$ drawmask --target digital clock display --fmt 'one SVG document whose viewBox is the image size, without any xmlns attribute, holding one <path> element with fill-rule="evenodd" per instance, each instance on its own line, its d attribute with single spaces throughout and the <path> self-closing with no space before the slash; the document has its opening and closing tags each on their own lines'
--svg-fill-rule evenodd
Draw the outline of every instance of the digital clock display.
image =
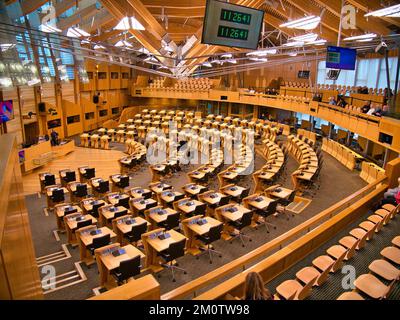
<svg viewBox="0 0 400 320">
<path fill-rule="evenodd" d="M 220 19 L 224 21 L 227 21 L 246 25 L 250 25 L 251 21 L 251 14 L 235 11 L 224 9 L 222 9 Z"/>
<path fill-rule="evenodd" d="M 211 0 L 207 0 L 203 28 L 201 43 L 215 45 L 242 48 L 251 49 L 255 50 L 258 46 L 262 25 L 264 18 L 264 11 L 244 6 L 233 4 L 225 1 Z"/>
<path fill-rule="evenodd" d="M 249 31 L 245 29 L 236 28 L 232 27 L 224 26 L 219 26 L 218 29 L 218 37 L 220 37 L 238 40 L 247 40 L 248 38 Z"/>
</svg>

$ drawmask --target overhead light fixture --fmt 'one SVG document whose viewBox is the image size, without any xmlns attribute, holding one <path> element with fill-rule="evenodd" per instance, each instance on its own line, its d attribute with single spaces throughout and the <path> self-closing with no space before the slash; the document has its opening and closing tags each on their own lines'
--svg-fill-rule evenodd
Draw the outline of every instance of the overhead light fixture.
<svg viewBox="0 0 400 320">
<path fill-rule="evenodd" d="M 306 34 L 289 38 L 290 41 L 310 42 L 311 42 L 315 41 L 318 37 L 318 34 L 313 33 L 310 33 Z"/>
<path fill-rule="evenodd" d="M 43 32 L 50 33 L 62 32 L 62 30 L 54 26 L 47 24 L 42 24 L 40 25 L 39 26 L 39 30 Z"/>
<path fill-rule="evenodd" d="M 295 51 L 291 52 L 289 52 L 288 55 L 293 57 L 297 56 L 298 53 Z"/>
<path fill-rule="evenodd" d="M 237 60 L 235 59 L 230 59 L 225 62 L 227 62 L 233 64 L 237 64 Z"/>
<path fill-rule="evenodd" d="M 212 59 L 211 64 L 221 64 L 221 61 L 217 59 L 213 60 Z"/>
<path fill-rule="evenodd" d="M 149 54 L 151 52 L 144 47 L 141 48 L 137 50 L 139 53 Z"/>
<path fill-rule="evenodd" d="M 311 42 L 306 43 L 309 45 L 323 45 L 328 41 L 324 39 L 318 39 L 320 40 L 316 40 Z"/>
<path fill-rule="evenodd" d="M 304 42 L 302 41 L 292 41 L 294 42 L 290 42 L 283 44 L 283 46 L 288 47 L 300 47 L 304 46 Z"/>
<path fill-rule="evenodd" d="M 3 53 L 4 52 L 16 46 L 14 45 L 16 44 L 0 44 L 0 49 Z"/>
<path fill-rule="evenodd" d="M 292 21 L 290 21 L 280 25 L 279 27 L 292 28 L 306 30 L 311 30 L 316 28 L 319 24 L 321 20 L 320 16 L 316 16 L 312 15 L 313 16 L 310 16 L 299 19 Z"/>
<path fill-rule="evenodd" d="M 211 68 L 212 66 L 213 65 L 209 62 L 205 62 L 201 65 L 203 66 Z"/>
<path fill-rule="evenodd" d="M 125 40 L 119 40 L 114 46 L 118 47 L 122 47 L 133 48 L 132 44 L 131 44 Z"/>
<path fill-rule="evenodd" d="M 159 61 L 153 56 L 149 56 L 143 60 L 145 62 L 151 64 L 159 64 Z"/>
<path fill-rule="evenodd" d="M 162 65 L 157 68 L 159 69 L 169 69 L 167 66 L 163 65 Z"/>
<path fill-rule="evenodd" d="M 247 53 L 246 52 L 246 56 L 254 56 L 261 57 L 269 55 L 272 55 L 277 53 L 277 49 L 262 49 L 260 50 L 255 51 Z"/>
<path fill-rule="evenodd" d="M 12 81 L 10 77 L 0 77 L 0 87 L 11 87 L 13 85 Z"/>
<path fill-rule="evenodd" d="M 125 17 L 120 20 L 120 22 L 114 28 L 114 30 L 127 30 L 131 29 L 138 30 L 145 30 L 144 26 L 134 17 Z"/>
<path fill-rule="evenodd" d="M 81 40 L 81 45 L 86 44 L 90 44 L 90 41 L 89 41 L 85 39 Z"/>
<path fill-rule="evenodd" d="M 368 39 L 372 39 L 376 37 L 377 35 L 374 33 L 370 33 L 366 34 L 355 36 L 348 37 L 343 39 L 344 41 L 361 40 Z"/>
<path fill-rule="evenodd" d="M 97 44 L 94 46 L 94 50 L 105 49 L 106 49 L 103 45 Z"/>
<path fill-rule="evenodd" d="M 357 42 L 367 42 L 375 40 L 372 38 L 367 38 L 365 39 L 357 40 Z"/>
<path fill-rule="evenodd" d="M 223 58 L 228 58 L 229 59 L 233 57 L 234 56 L 230 53 L 226 53 L 220 56 Z"/>
<path fill-rule="evenodd" d="M 79 28 L 75 27 L 69 27 L 67 33 L 67 37 L 81 38 L 82 37 L 89 37 L 90 35 L 90 34 L 83 30 Z"/>
<path fill-rule="evenodd" d="M 267 58 L 253 57 L 248 59 L 252 61 L 263 62 L 267 62 L 268 60 Z"/>
<path fill-rule="evenodd" d="M 389 7 L 373 11 L 368 13 L 363 16 L 367 17 L 369 16 L 382 17 L 400 17 L 400 4 L 398 4 Z"/>
</svg>

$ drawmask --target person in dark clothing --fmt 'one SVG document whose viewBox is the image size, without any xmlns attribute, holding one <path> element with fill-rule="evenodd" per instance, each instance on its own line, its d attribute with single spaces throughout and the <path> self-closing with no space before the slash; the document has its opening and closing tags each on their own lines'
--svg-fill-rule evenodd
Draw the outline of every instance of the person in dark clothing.
<svg viewBox="0 0 400 320">
<path fill-rule="evenodd" d="M 54 146 L 58 145 L 59 144 L 58 133 L 53 129 L 51 132 L 50 137 L 51 135 L 51 145 Z"/>
<path fill-rule="evenodd" d="M 365 104 L 361 109 L 361 110 L 363 113 L 367 113 L 369 111 L 371 102 L 366 101 Z"/>
</svg>

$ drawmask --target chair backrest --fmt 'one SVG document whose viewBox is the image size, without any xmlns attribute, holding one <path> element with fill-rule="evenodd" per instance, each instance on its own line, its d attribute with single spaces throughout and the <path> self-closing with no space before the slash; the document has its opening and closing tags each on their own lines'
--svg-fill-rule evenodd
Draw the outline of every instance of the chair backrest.
<svg viewBox="0 0 400 320">
<path fill-rule="evenodd" d="M 127 197 L 125 198 L 119 199 L 117 206 L 122 206 L 126 208 L 126 209 L 130 209 L 129 204 L 129 199 L 131 198 Z"/>
<path fill-rule="evenodd" d="M 106 246 L 110 244 L 110 234 L 107 234 L 100 237 L 94 238 L 93 240 L 92 247 L 95 249 L 102 248 L 100 247 Z"/>
<path fill-rule="evenodd" d="M 67 182 L 77 181 L 76 180 L 76 175 L 75 171 L 67 171 L 65 174 L 65 178 L 63 179 Z"/>
<path fill-rule="evenodd" d="M 176 242 L 170 244 L 167 250 L 171 260 L 170 261 L 180 257 L 184 256 L 185 252 L 184 250 L 186 241 L 186 239 L 183 239 L 182 241 Z"/>
<path fill-rule="evenodd" d="M 252 221 L 253 212 L 251 211 L 244 213 L 240 221 L 241 221 L 241 228 L 247 227 L 247 226 L 251 225 Z"/>
<path fill-rule="evenodd" d="M 98 189 L 99 194 L 100 193 L 105 193 L 109 191 L 109 181 L 100 181 Z"/>
<path fill-rule="evenodd" d="M 230 200 L 228 196 L 224 196 L 226 197 L 222 197 L 218 205 L 221 206 L 223 206 L 229 203 L 229 199 Z"/>
<path fill-rule="evenodd" d="M 90 179 L 95 177 L 95 168 L 86 168 L 85 171 L 84 176 L 86 179 Z"/>
<path fill-rule="evenodd" d="M 266 215 L 271 215 L 275 213 L 276 211 L 277 206 L 278 202 L 277 201 L 273 201 L 269 203 L 268 207 L 264 210 Z"/>
<path fill-rule="evenodd" d="M 121 261 L 118 269 L 121 274 L 119 280 L 123 281 L 140 274 L 141 260 L 140 254 L 130 259 Z"/>
<path fill-rule="evenodd" d="M 121 188 L 125 188 L 129 186 L 129 176 L 122 176 L 121 178 L 120 176 L 120 180 L 117 184 L 118 187 Z"/>
<path fill-rule="evenodd" d="M 64 190 L 62 189 L 54 189 L 52 192 L 52 201 L 55 202 L 60 202 L 65 200 L 64 194 Z"/>
<path fill-rule="evenodd" d="M 199 204 L 201 205 L 197 205 L 194 212 L 194 215 L 205 215 L 206 211 L 206 204 Z"/>
<path fill-rule="evenodd" d="M 126 215 L 128 212 L 127 210 L 121 210 L 123 211 L 116 212 L 114 215 L 114 219 L 115 219 L 122 216 Z"/>
<path fill-rule="evenodd" d="M 168 215 L 166 220 L 165 221 L 165 225 L 167 229 L 173 229 L 179 226 L 180 218 L 180 212 Z"/>
<path fill-rule="evenodd" d="M 303 300 L 309 296 L 311 294 L 312 288 L 318 276 L 315 277 L 315 278 L 308 283 L 299 291 L 297 296 L 297 300 Z"/>
<path fill-rule="evenodd" d="M 44 185 L 46 186 L 55 185 L 56 183 L 55 176 L 53 175 L 45 175 L 44 180 Z"/>
<path fill-rule="evenodd" d="M 241 194 L 240 197 L 240 199 L 242 199 L 248 196 L 249 194 L 250 189 L 248 188 L 246 189 L 244 189 Z"/>
<path fill-rule="evenodd" d="M 296 194 L 296 190 L 293 190 L 287 199 L 287 201 L 289 204 L 293 202 L 295 198 Z"/>
<path fill-rule="evenodd" d="M 221 234 L 223 229 L 223 224 L 219 224 L 221 225 L 214 226 L 209 229 L 208 233 L 207 233 L 210 240 L 210 243 L 220 239 L 221 238 Z"/>
<path fill-rule="evenodd" d="M 76 189 L 75 195 L 79 197 L 84 197 L 88 195 L 87 189 L 87 185 L 85 184 L 77 184 Z"/>
<path fill-rule="evenodd" d="M 92 221 L 90 218 L 89 220 L 85 220 L 77 222 L 77 226 L 76 229 L 78 229 L 88 226 L 92 225 Z"/>
<path fill-rule="evenodd" d="M 97 218 L 99 217 L 99 213 L 98 209 L 103 206 L 105 205 L 102 203 L 100 204 L 95 204 L 92 206 L 92 210 L 91 214 L 95 217 Z"/>
<path fill-rule="evenodd" d="M 333 263 L 332 268 L 328 268 L 333 272 L 335 272 L 341 268 L 343 264 L 343 261 L 347 253 L 347 251 L 344 251 L 341 256 L 339 256 L 337 260 Z"/>
<path fill-rule="evenodd" d="M 331 268 L 333 265 L 332 263 L 332 266 L 328 268 L 327 268 L 319 275 L 315 281 L 315 283 L 317 286 L 321 286 L 324 282 L 325 283 L 329 275 Z"/>
<path fill-rule="evenodd" d="M 140 240 L 141 239 L 141 235 L 147 231 L 147 224 L 145 221 L 144 223 L 137 225 L 132 226 L 131 232 L 130 233 L 131 237 L 131 241 L 135 242 Z"/>
</svg>

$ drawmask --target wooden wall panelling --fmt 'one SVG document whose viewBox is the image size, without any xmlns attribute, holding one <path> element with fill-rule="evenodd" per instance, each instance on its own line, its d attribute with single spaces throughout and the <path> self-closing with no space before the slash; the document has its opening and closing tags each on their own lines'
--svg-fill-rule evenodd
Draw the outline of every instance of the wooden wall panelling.
<svg viewBox="0 0 400 320">
<path fill-rule="evenodd" d="M 109 68 L 109 72 L 110 84 L 109 88 L 112 89 L 120 89 L 121 87 L 121 67 L 118 65 L 110 65 Z M 116 76 L 116 78 L 115 79 L 112 77 Z"/>
<path fill-rule="evenodd" d="M 120 88 L 122 89 L 123 88 L 125 89 L 129 87 L 130 78 L 131 70 L 130 68 L 126 67 L 121 67 L 121 84 Z M 124 77 L 127 73 L 128 78 L 124 78 L 123 75 Z"/>
<path fill-rule="evenodd" d="M 96 127 L 97 119 L 97 111 L 96 104 L 93 103 L 93 93 L 91 92 L 81 92 L 80 97 L 80 103 L 84 113 L 83 124 L 83 130 L 86 131 L 94 129 Z M 89 114 L 93 114 L 93 118 L 88 119 L 87 117 Z"/>
<path fill-rule="evenodd" d="M 110 87 L 110 77 L 109 68 L 108 64 L 104 63 L 99 63 L 97 66 L 97 84 L 96 86 L 97 90 L 108 90 Z M 101 79 L 103 78 L 100 77 L 105 76 L 105 78 Z"/>
<path fill-rule="evenodd" d="M 2 150 L 0 161 L 0 254 L 1 258 L 0 265 L 0 299 L 42 299 L 43 295 L 32 239 L 28 215 L 25 205 L 20 167 L 19 162 L 16 142 L 14 134 L 8 134 L 0 137 L 0 150 Z"/>
</svg>

